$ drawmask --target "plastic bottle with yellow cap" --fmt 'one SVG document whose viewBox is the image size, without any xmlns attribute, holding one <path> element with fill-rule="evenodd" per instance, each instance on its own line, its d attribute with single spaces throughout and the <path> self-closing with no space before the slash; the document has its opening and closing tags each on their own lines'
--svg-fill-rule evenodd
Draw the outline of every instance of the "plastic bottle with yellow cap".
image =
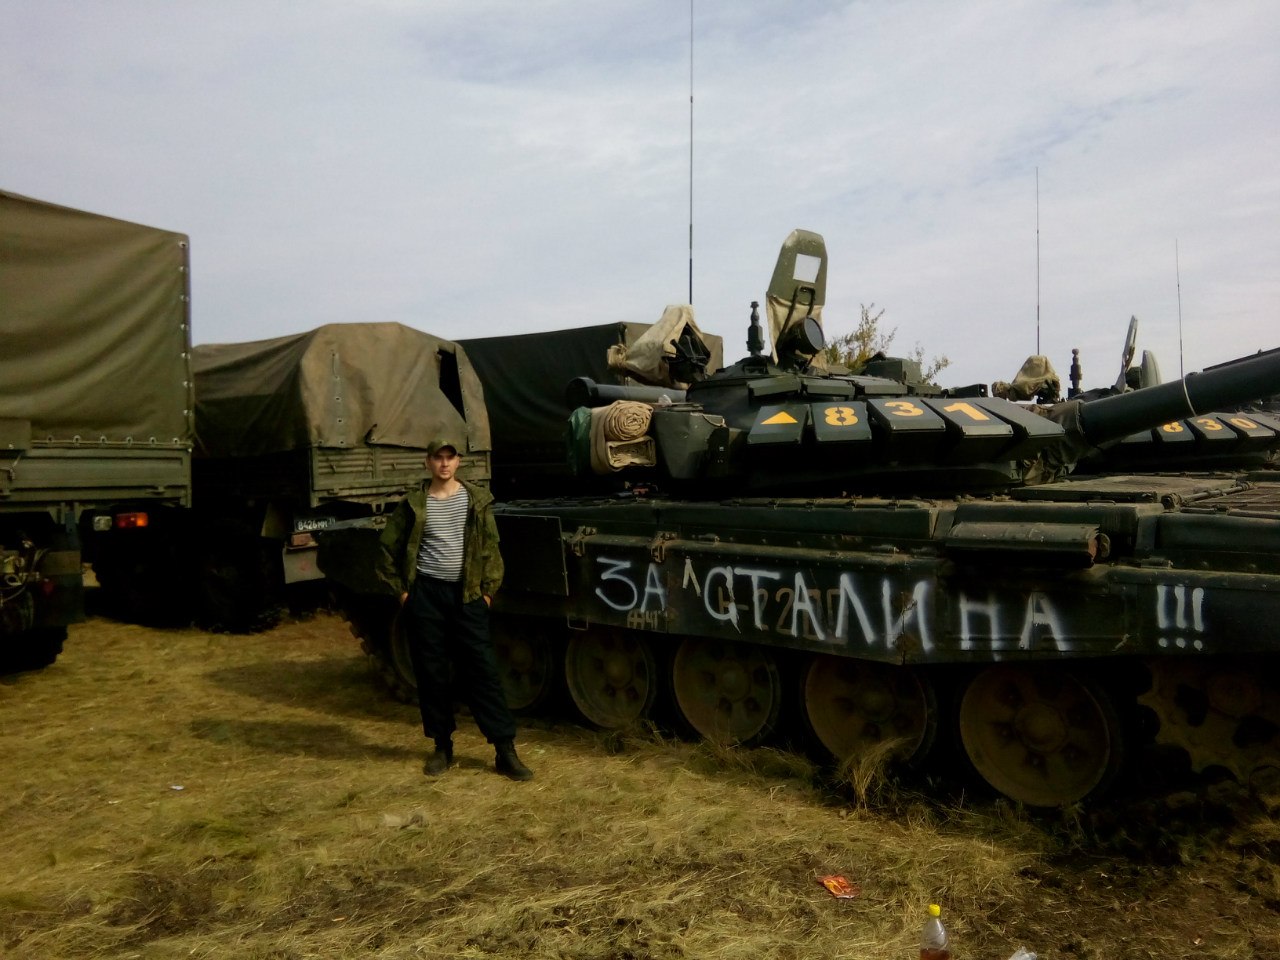
<svg viewBox="0 0 1280 960">
<path fill-rule="evenodd" d="M 928 908 L 928 916 L 923 924 L 920 940 L 920 960 L 950 960 L 951 956 L 949 939 L 945 928 L 940 918 L 941 910 L 939 904 L 930 904 Z"/>
</svg>

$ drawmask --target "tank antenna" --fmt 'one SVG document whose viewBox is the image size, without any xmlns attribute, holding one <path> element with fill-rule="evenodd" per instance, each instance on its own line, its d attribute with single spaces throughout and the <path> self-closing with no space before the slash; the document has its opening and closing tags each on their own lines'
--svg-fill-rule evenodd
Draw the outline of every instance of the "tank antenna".
<svg viewBox="0 0 1280 960">
<path fill-rule="evenodd" d="M 1040 302 L 1041 298 L 1040 283 L 1040 208 L 1039 185 L 1039 171 L 1037 165 L 1035 173 L 1036 193 L 1036 351 L 1036 355 L 1041 355 L 1040 326 Z"/>
<path fill-rule="evenodd" d="M 1180 272 L 1180 261 L 1177 237 L 1175 240 L 1175 271 L 1177 295 L 1178 317 L 1179 352 L 1180 378 L 1186 378 L 1183 364 L 1183 335 Z"/>
<path fill-rule="evenodd" d="M 751 301 L 751 307 L 747 345 L 751 359 L 758 359 L 763 356 L 764 345 L 763 334 L 758 311 L 759 301 Z"/>
<path fill-rule="evenodd" d="M 694 105 L 693 80 L 694 0 L 690 0 L 689 80 L 690 93 L 689 98 L 690 109 L 689 124 L 689 262 L 688 268 L 689 304 L 693 304 L 693 161 Z"/>
</svg>

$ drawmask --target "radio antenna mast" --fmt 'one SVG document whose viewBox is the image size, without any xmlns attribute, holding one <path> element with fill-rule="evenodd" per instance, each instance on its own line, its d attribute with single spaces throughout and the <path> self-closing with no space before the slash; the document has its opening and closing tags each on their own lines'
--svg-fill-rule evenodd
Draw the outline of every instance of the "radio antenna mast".
<svg viewBox="0 0 1280 960">
<path fill-rule="evenodd" d="M 1178 241 L 1175 237 L 1175 270 L 1177 294 L 1179 349 L 1180 378 L 1186 378 L 1183 366 L 1183 335 L 1180 272 L 1180 263 Z"/>
<path fill-rule="evenodd" d="M 694 63 L 693 56 L 694 24 L 694 0 L 690 0 L 689 82 L 689 103 L 690 107 L 689 120 L 689 261 L 688 269 L 689 305 L 693 304 L 693 155 L 694 113 L 693 75 Z"/>
<path fill-rule="evenodd" d="M 1041 351 L 1040 330 L 1040 301 L 1041 297 L 1040 286 L 1040 209 L 1039 186 L 1039 171 L 1037 165 L 1036 170 L 1036 290 L 1036 354 L 1040 355 Z"/>
</svg>

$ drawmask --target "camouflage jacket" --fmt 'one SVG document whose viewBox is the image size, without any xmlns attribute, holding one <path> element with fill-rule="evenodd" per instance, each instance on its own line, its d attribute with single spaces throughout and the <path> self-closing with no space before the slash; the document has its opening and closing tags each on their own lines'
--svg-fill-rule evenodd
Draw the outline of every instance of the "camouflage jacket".
<svg viewBox="0 0 1280 960">
<path fill-rule="evenodd" d="M 483 596 L 492 597 L 500 587 L 504 571 L 499 545 L 499 537 L 492 509 L 493 498 L 488 490 L 466 481 L 460 481 L 467 491 L 469 500 L 466 519 L 463 567 L 463 602 L 471 602 Z M 381 552 L 378 575 L 398 596 L 408 591 L 417 575 L 416 561 L 425 522 L 428 481 L 424 481 L 420 487 L 411 491 L 396 508 L 381 535 Z"/>
</svg>

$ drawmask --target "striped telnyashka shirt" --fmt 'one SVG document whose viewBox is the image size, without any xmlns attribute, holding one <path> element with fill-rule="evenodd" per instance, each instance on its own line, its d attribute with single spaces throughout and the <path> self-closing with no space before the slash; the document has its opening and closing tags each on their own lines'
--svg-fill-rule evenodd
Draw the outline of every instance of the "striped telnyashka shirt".
<svg viewBox="0 0 1280 960">
<path fill-rule="evenodd" d="M 465 526 L 469 497 L 465 487 L 460 487 L 457 492 L 443 499 L 427 497 L 425 521 L 417 558 L 417 570 L 419 574 L 442 580 L 457 581 L 461 579 L 464 555 Z"/>
</svg>

